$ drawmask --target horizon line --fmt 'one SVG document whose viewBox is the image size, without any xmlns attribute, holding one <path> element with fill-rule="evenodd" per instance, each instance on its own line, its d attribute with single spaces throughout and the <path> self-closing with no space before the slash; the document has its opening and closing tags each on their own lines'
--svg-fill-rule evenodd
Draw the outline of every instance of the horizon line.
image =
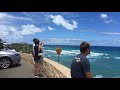
<svg viewBox="0 0 120 90">
<path fill-rule="evenodd" d="M 44 44 L 47 45 L 53 45 L 60 46 L 58 45 L 70 46 L 81 46 L 79 45 L 74 45 L 70 44 L 72 45 L 68 44 L 69 45 L 65 44 Z M 107 46 L 103 45 L 105 46 L 101 46 L 102 47 L 120 47 L 120 46 Z M 18 43 L 24 43 L 32 45 L 31 43 L 21 42 Z M 99 46 L 101 45 L 93 45 L 90 47 L 95 46 Z M 13 44 L 15 43 L 10 43 Z"/>
</svg>

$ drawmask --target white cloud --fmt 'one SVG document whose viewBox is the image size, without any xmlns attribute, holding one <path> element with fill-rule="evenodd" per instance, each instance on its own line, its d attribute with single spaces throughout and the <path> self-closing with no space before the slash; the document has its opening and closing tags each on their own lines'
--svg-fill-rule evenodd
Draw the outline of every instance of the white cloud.
<svg viewBox="0 0 120 90">
<path fill-rule="evenodd" d="M 22 12 L 20 13 L 28 17 L 32 17 L 31 16 L 28 12 Z"/>
<path fill-rule="evenodd" d="M 4 20 L 4 19 L 8 20 L 9 19 L 13 20 L 14 19 L 23 20 L 27 20 L 32 21 L 32 19 L 31 18 L 23 17 L 19 17 L 15 16 L 5 13 L 0 13 L 0 19 Z"/>
<path fill-rule="evenodd" d="M 10 37 L 10 36 L 14 38 L 22 38 L 22 37 L 19 31 L 15 28 L 11 26 L 2 25 L 0 26 L 1 32 L 0 33 L 0 37 Z"/>
<path fill-rule="evenodd" d="M 40 40 L 45 42 L 45 44 L 53 44 L 58 45 L 56 44 L 65 45 L 78 45 L 84 40 L 72 38 L 40 38 Z"/>
<path fill-rule="evenodd" d="M 105 23 L 109 23 L 113 22 L 113 19 L 111 18 L 106 14 L 100 14 L 101 20 L 102 18 Z"/>
<path fill-rule="evenodd" d="M 27 24 L 29 25 L 23 25 L 21 26 L 21 30 L 19 30 L 12 26 L 6 25 L 0 25 L 0 31 L 1 29 L 0 36 L 2 37 L 13 36 L 15 38 L 22 38 L 24 34 L 25 35 L 34 34 L 38 32 L 42 32 L 44 30 L 42 29 L 41 29 L 31 24 L 32 25 Z"/>
<path fill-rule="evenodd" d="M 64 41 L 75 42 L 81 42 L 83 40 L 81 39 L 77 39 L 72 38 L 68 39 L 64 39 Z"/>
<path fill-rule="evenodd" d="M 48 25 L 48 30 L 55 30 L 55 29 L 49 26 Z"/>
<path fill-rule="evenodd" d="M 116 32 L 100 32 L 104 34 L 115 35 L 120 35 L 120 33 Z"/>
<path fill-rule="evenodd" d="M 101 18 L 108 18 L 107 14 L 101 14 L 101 16 L 100 14 Z"/>
<path fill-rule="evenodd" d="M 0 34 L 0 38 L 6 41 L 11 43 L 12 42 L 20 42 L 24 41 L 24 37 L 23 36 L 25 35 L 34 34 L 38 32 L 42 32 L 43 30 L 39 28 L 35 27 L 37 26 L 31 25 L 27 24 L 29 25 L 22 25 L 21 28 L 17 29 L 16 27 L 8 25 L 0 25 L 0 31 L 1 29 Z"/>
<path fill-rule="evenodd" d="M 0 31 L 1 29 L 0 34 L 0 38 L 4 40 L 4 41 L 11 42 L 21 41 L 23 37 L 17 29 L 11 26 L 5 25 L 0 25 Z"/>
<path fill-rule="evenodd" d="M 8 30 L 6 26 L 4 25 L 0 25 L 0 31 L 1 29 L 0 34 L 0 36 L 3 37 L 7 35 L 8 35 L 8 31 L 6 30 Z"/>
<path fill-rule="evenodd" d="M 13 27 L 10 27 L 9 35 L 10 34 L 13 34 L 11 35 L 15 38 L 23 38 L 23 37 L 17 29 Z M 10 33 L 10 32 L 11 32 L 12 33 Z"/>
<path fill-rule="evenodd" d="M 68 20 L 65 20 L 63 16 L 59 15 L 54 15 L 56 16 L 50 15 L 49 17 L 54 20 L 51 21 L 57 25 L 60 25 L 64 27 L 69 30 L 75 30 L 73 29 L 77 28 L 78 23 L 76 21 L 72 21 L 72 24 L 70 24 Z"/>
<path fill-rule="evenodd" d="M 42 32 L 43 30 L 42 29 L 35 26 L 31 24 L 32 25 L 29 24 L 27 25 L 22 25 L 21 27 L 22 29 L 21 34 L 24 35 L 34 34 L 38 32 Z"/>
</svg>

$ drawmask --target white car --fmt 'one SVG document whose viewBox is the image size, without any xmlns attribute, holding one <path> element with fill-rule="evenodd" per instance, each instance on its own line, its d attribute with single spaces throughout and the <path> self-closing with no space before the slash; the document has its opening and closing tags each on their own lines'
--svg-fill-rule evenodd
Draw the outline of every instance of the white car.
<svg viewBox="0 0 120 90">
<path fill-rule="evenodd" d="M 20 63 L 21 59 L 20 53 L 15 51 L 14 49 L 11 49 L 7 47 L 3 47 L 5 48 L 0 48 L 0 68 L 5 69 L 9 67 Z"/>
</svg>

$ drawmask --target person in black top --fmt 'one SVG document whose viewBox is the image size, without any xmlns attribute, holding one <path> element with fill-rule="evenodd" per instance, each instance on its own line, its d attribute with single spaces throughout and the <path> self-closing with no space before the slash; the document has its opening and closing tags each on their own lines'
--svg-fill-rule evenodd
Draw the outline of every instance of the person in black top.
<svg viewBox="0 0 120 90">
<path fill-rule="evenodd" d="M 34 58 L 35 63 L 34 68 L 34 73 L 35 77 L 40 76 L 41 76 L 40 73 L 40 66 L 41 62 L 43 59 L 43 52 L 42 45 L 39 44 L 39 40 L 37 39 L 33 42 L 35 43 L 34 50 L 34 55 L 35 53 Z"/>
<path fill-rule="evenodd" d="M 74 78 L 93 78 L 93 77 L 90 71 L 90 63 L 88 59 L 86 57 L 89 53 L 90 55 L 90 44 L 86 42 L 82 42 L 80 46 L 80 49 L 81 53 L 74 57 L 74 58 L 71 65 L 71 77 Z"/>
</svg>

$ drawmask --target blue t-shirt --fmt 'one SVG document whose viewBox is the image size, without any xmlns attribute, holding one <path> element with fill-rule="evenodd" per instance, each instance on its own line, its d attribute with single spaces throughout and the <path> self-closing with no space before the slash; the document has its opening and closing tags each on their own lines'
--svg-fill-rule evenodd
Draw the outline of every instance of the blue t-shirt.
<svg viewBox="0 0 120 90">
<path fill-rule="evenodd" d="M 88 59 L 84 56 L 82 55 L 84 54 L 78 54 L 73 60 L 71 66 L 71 77 L 74 78 L 86 78 L 85 72 L 90 72 L 90 63 Z"/>
</svg>

